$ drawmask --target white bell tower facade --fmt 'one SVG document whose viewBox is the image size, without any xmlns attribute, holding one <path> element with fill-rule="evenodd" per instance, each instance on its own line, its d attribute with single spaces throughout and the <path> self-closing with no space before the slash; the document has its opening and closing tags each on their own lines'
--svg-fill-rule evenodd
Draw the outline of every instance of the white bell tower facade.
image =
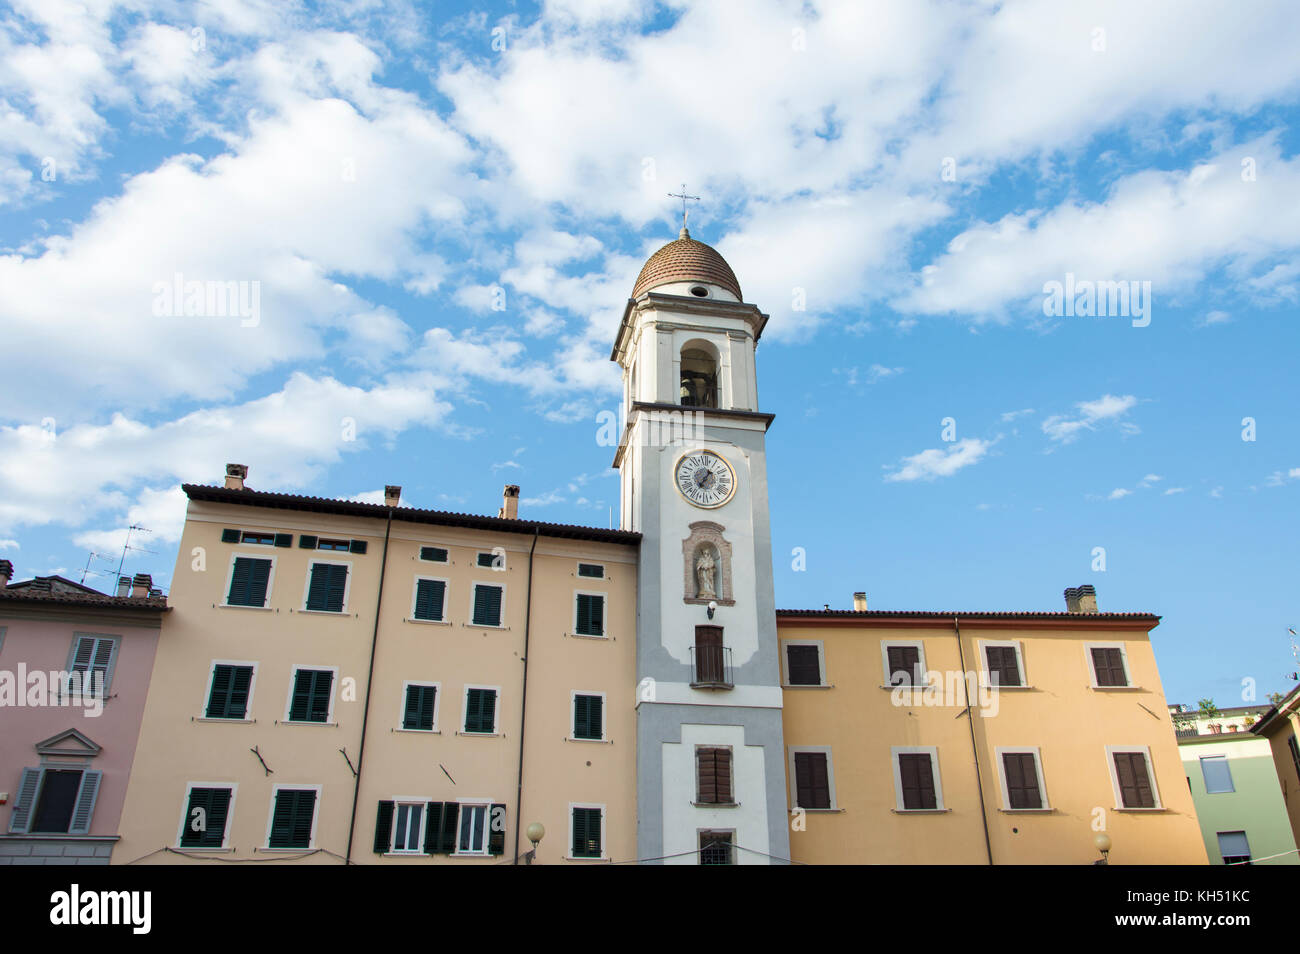
<svg viewBox="0 0 1300 954">
<path fill-rule="evenodd" d="M 765 441 L 773 416 L 759 410 L 754 351 L 768 317 L 743 299 L 735 274 L 714 249 L 691 238 L 684 227 L 680 235 L 647 260 L 627 305 L 611 357 L 623 370 L 625 423 L 615 461 L 621 475 L 621 528 L 642 533 L 638 591 L 637 677 L 638 851 L 641 858 L 667 858 L 666 863 L 765 864 L 790 857 L 779 654 L 776 636 Z"/>
</svg>

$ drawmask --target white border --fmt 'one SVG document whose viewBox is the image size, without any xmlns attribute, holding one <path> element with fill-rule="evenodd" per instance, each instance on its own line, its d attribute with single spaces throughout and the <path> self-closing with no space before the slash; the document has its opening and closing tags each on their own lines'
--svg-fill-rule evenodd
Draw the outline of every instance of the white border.
<svg viewBox="0 0 1300 954">
<path fill-rule="evenodd" d="M 444 624 L 449 622 L 448 616 L 450 585 L 450 579 L 421 575 L 415 575 L 413 582 L 411 606 L 408 621 L 418 623 L 433 623 Z M 431 619 L 419 618 L 415 615 L 418 598 L 418 585 L 420 581 L 443 582 L 444 590 L 442 604 L 443 614 L 440 619 Z"/>
<path fill-rule="evenodd" d="M 1198 756 L 1198 762 L 1202 775 L 1203 786 L 1207 795 L 1218 794 L 1232 794 L 1237 792 L 1231 770 L 1230 759 L 1225 755 Z M 1208 781 L 1206 777 L 1204 763 L 1208 760 L 1221 760 L 1228 774 L 1229 789 L 1225 791 L 1211 791 L 1208 787 Z"/>
<path fill-rule="evenodd" d="M 309 560 L 304 587 L 302 604 L 300 612 L 332 616 L 340 616 L 347 615 L 349 606 L 350 588 L 354 577 L 352 560 L 320 559 L 313 558 Z M 347 566 L 347 575 L 341 609 L 337 611 L 327 610 L 311 610 L 307 608 L 309 594 L 313 573 L 313 567 L 318 564 Z"/>
<path fill-rule="evenodd" d="M 608 581 L 609 578 L 606 572 L 607 564 L 603 562 L 594 562 L 590 560 L 577 560 L 575 563 L 575 579 L 590 581 Z M 600 566 L 602 575 L 598 577 L 582 575 L 578 569 L 583 565 Z"/>
<path fill-rule="evenodd" d="M 581 803 L 569 802 L 568 807 L 568 813 L 567 838 L 564 853 L 565 860 L 577 862 L 609 861 L 606 832 L 606 805 L 602 803 Z M 598 809 L 600 813 L 600 855 L 596 857 L 585 856 L 581 857 L 573 856 L 573 821 L 575 809 Z"/>
<path fill-rule="evenodd" d="M 339 684 L 339 667 L 335 666 L 304 664 L 291 664 L 290 679 L 283 722 L 287 724 L 298 725 L 315 725 L 322 726 L 334 724 L 334 712 Z M 290 717 L 297 674 L 301 670 L 331 671 L 332 675 L 328 713 L 325 722 L 319 722 L 312 720 L 292 720 Z"/>
<path fill-rule="evenodd" d="M 1163 805 L 1157 784 L 1149 746 L 1141 745 L 1106 745 L 1105 750 L 1107 766 L 1110 775 L 1115 803 L 1114 810 L 1138 812 L 1163 810 Z M 1135 807 L 1127 807 L 1123 805 L 1122 798 L 1113 756 L 1117 753 L 1142 753 L 1145 757 L 1148 777 L 1155 805 L 1149 808 Z"/>
<path fill-rule="evenodd" d="M 207 685 L 201 702 L 200 717 L 203 721 L 238 723 L 252 722 L 251 714 L 259 666 L 257 661 L 213 659 L 210 664 Z M 215 677 L 215 668 L 218 665 L 245 667 L 251 667 L 253 671 L 249 686 L 244 718 L 209 717 L 206 713 L 210 700 L 213 682 Z"/>
<path fill-rule="evenodd" d="M 495 629 L 507 629 L 505 623 L 507 612 L 507 588 L 504 581 L 494 582 L 471 580 L 469 605 L 465 625 L 472 628 Z M 474 610 L 476 599 L 476 591 L 479 586 L 494 587 L 501 589 L 500 612 L 500 622 L 496 625 L 482 624 L 474 621 Z"/>
<path fill-rule="evenodd" d="M 388 842 L 388 850 L 383 854 L 400 857 L 407 857 L 427 854 L 424 850 L 429 812 L 429 803 L 433 800 L 426 797 L 404 796 L 398 796 L 391 799 L 383 799 L 393 803 L 394 814 L 391 821 Z M 397 809 L 402 805 L 411 806 L 417 805 L 421 808 L 420 827 L 415 850 L 395 848 L 393 842 L 395 835 Z"/>
<path fill-rule="evenodd" d="M 500 723 L 502 694 L 499 686 L 476 684 L 467 684 L 463 687 L 461 715 L 458 726 L 457 734 L 465 736 L 484 737 L 494 737 L 500 735 L 499 728 Z M 493 731 L 489 733 L 465 730 L 465 723 L 467 716 L 468 694 L 471 689 L 492 690 L 496 693 L 496 700 L 494 706 L 494 718 Z"/>
<path fill-rule="evenodd" d="M 574 590 L 573 599 L 572 631 L 574 635 L 594 639 L 610 639 L 609 626 L 609 603 L 608 594 L 596 591 Z M 602 626 L 603 632 L 599 634 L 584 633 L 578 632 L 578 597 L 583 595 L 601 598 L 602 606 Z"/>
<path fill-rule="evenodd" d="M 882 665 L 882 687 L 892 689 L 899 688 L 905 690 L 910 688 L 917 689 L 925 689 L 929 684 L 929 672 L 926 662 L 924 640 L 912 640 L 882 639 L 880 645 Z M 892 646 L 903 647 L 916 647 L 919 651 L 920 682 L 910 685 L 894 685 L 891 681 L 891 673 L 887 649 Z"/>
<path fill-rule="evenodd" d="M 938 759 L 938 748 L 934 746 L 892 746 L 891 751 L 891 759 L 896 801 L 896 811 L 900 813 L 916 813 L 933 812 L 946 810 L 943 797 L 940 769 Z M 934 808 L 922 809 L 908 809 L 904 807 L 903 789 L 901 782 L 901 767 L 899 758 L 900 754 L 926 754 L 930 756 L 934 783 L 936 804 Z"/>
<path fill-rule="evenodd" d="M 1084 642 L 1085 659 L 1090 680 L 1090 686 L 1094 689 L 1107 690 L 1140 688 L 1135 685 L 1127 655 L 1126 642 Z M 1114 648 L 1120 650 L 1126 683 L 1122 686 L 1101 686 L 1098 682 L 1092 652 L 1093 648 L 1109 649 Z"/>
<path fill-rule="evenodd" d="M 977 644 L 977 651 L 979 659 L 979 667 L 980 684 L 982 688 L 992 690 L 1029 688 L 1030 684 L 1024 658 L 1023 646 L 1021 640 L 994 640 L 978 639 Z M 990 647 L 1015 648 L 1017 666 L 1021 682 L 1015 685 L 1003 685 L 993 686 L 990 676 L 986 651 Z"/>
<path fill-rule="evenodd" d="M 217 604 L 219 608 L 266 610 L 270 609 L 277 566 L 277 558 L 275 554 L 268 555 L 264 553 L 241 553 L 237 551 L 231 551 L 227 576 L 221 602 Z M 270 560 L 271 568 L 268 576 L 264 603 L 261 607 L 236 604 L 232 604 L 228 602 L 233 575 L 234 563 L 238 557 L 259 560 Z"/>
<path fill-rule="evenodd" d="M 402 685 L 401 702 L 398 713 L 397 727 L 398 731 L 432 734 L 439 732 L 439 720 L 440 710 L 443 694 L 440 682 L 417 680 L 405 680 Z M 431 729 L 412 729 L 404 726 L 404 718 L 406 710 L 406 701 L 408 690 L 412 686 L 433 687 L 435 691 L 435 704 L 433 714 L 433 720 Z"/>
<path fill-rule="evenodd" d="M 457 799 L 457 814 L 455 844 L 452 855 L 464 857 L 490 857 L 489 849 L 491 836 L 491 813 L 493 804 L 503 804 L 490 799 L 473 797 Z M 481 851 L 468 850 L 462 851 L 459 846 L 462 822 L 461 811 L 466 807 L 482 807 L 486 809 L 485 821 L 483 835 L 483 846 Z"/>
<path fill-rule="evenodd" d="M 795 639 L 780 640 L 781 669 L 782 687 L 803 688 L 823 687 L 827 686 L 825 649 L 823 640 Z M 789 658 L 786 649 L 790 646 L 814 646 L 818 648 L 819 682 L 815 684 L 794 684 L 790 681 L 789 670 Z"/>
<path fill-rule="evenodd" d="M 602 691 L 571 690 L 570 695 L 569 720 L 569 734 L 568 741 L 581 742 L 607 742 L 608 709 L 606 693 Z M 601 735 L 598 739 L 580 738 L 575 736 L 576 724 L 576 695 L 597 696 L 602 700 L 601 711 Z"/>
</svg>

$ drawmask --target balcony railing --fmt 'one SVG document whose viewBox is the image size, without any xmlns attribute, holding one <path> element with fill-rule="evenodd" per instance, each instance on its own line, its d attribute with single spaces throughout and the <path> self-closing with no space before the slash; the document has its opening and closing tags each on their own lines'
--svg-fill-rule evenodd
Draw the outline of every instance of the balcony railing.
<svg viewBox="0 0 1300 954">
<path fill-rule="evenodd" d="M 693 667 L 692 688 L 733 689 L 732 663 L 731 648 L 713 645 L 698 645 L 692 647 Z"/>
<path fill-rule="evenodd" d="M 1189 728 L 1176 728 L 1176 738 L 1186 738 L 1199 736 L 1200 732 L 1194 727 Z"/>
</svg>

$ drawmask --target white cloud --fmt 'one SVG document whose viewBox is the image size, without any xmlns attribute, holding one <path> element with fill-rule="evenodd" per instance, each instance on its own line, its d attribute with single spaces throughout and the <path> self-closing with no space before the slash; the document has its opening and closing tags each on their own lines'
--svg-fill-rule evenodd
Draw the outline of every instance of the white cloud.
<svg viewBox="0 0 1300 954">
<path fill-rule="evenodd" d="M 20 549 L 20 545 L 18 541 L 11 539 L 0 540 L 0 550 L 14 549 L 15 550 Z"/>
<path fill-rule="evenodd" d="M 1115 488 L 1109 495 L 1107 499 L 1112 500 L 1120 499 L 1132 494 L 1133 491 L 1125 488 Z"/>
<path fill-rule="evenodd" d="M 1030 415 L 1036 412 L 1032 408 L 1021 409 L 1021 410 L 1005 412 L 1001 415 L 1002 422 L 1010 422 L 1020 417 Z"/>
<path fill-rule="evenodd" d="M 1165 490 L 1164 493 L 1165 496 L 1179 494 L 1185 492 L 1187 488 L 1183 487 L 1172 487 Z"/>
<path fill-rule="evenodd" d="M 1100 398 L 1090 401 L 1077 402 L 1075 406 L 1080 412 L 1078 416 L 1056 415 L 1050 416 L 1043 421 L 1041 426 L 1044 433 L 1052 440 L 1063 444 L 1073 442 L 1084 430 L 1095 430 L 1098 423 L 1114 420 L 1121 417 L 1137 404 L 1137 398 L 1132 395 L 1117 396 L 1106 394 Z"/>
<path fill-rule="evenodd" d="M 904 458 L 898 470 L 885 476 L 887 482 L 907 482 L 917 480 L 931 480 L 952 475 L 962 468 L 978 463 L 996 441 L 968 438 L 957 442 L 944 449 L 928 449 L 912 456 Z"/>
</svg>

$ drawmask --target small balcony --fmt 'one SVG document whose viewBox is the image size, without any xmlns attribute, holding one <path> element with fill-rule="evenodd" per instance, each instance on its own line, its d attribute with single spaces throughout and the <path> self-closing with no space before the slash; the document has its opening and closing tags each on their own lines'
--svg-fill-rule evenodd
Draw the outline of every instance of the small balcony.
<svg viewBox="0 0 1300 954">
<path fill-rule="evenodd" d="M 733 689 L 732 657 L 730 648 L 716 645 L 692 645 L 693 673 L 691 687 L 705 689 Z"/>
<path fill-rule="evenodd" d="M 1176 738 L 1189 738 L 1196 737 L 1200 734 L 1197 728 L 1193 727 L 1188 728 L 1176 728 Z"/>
</svg>

